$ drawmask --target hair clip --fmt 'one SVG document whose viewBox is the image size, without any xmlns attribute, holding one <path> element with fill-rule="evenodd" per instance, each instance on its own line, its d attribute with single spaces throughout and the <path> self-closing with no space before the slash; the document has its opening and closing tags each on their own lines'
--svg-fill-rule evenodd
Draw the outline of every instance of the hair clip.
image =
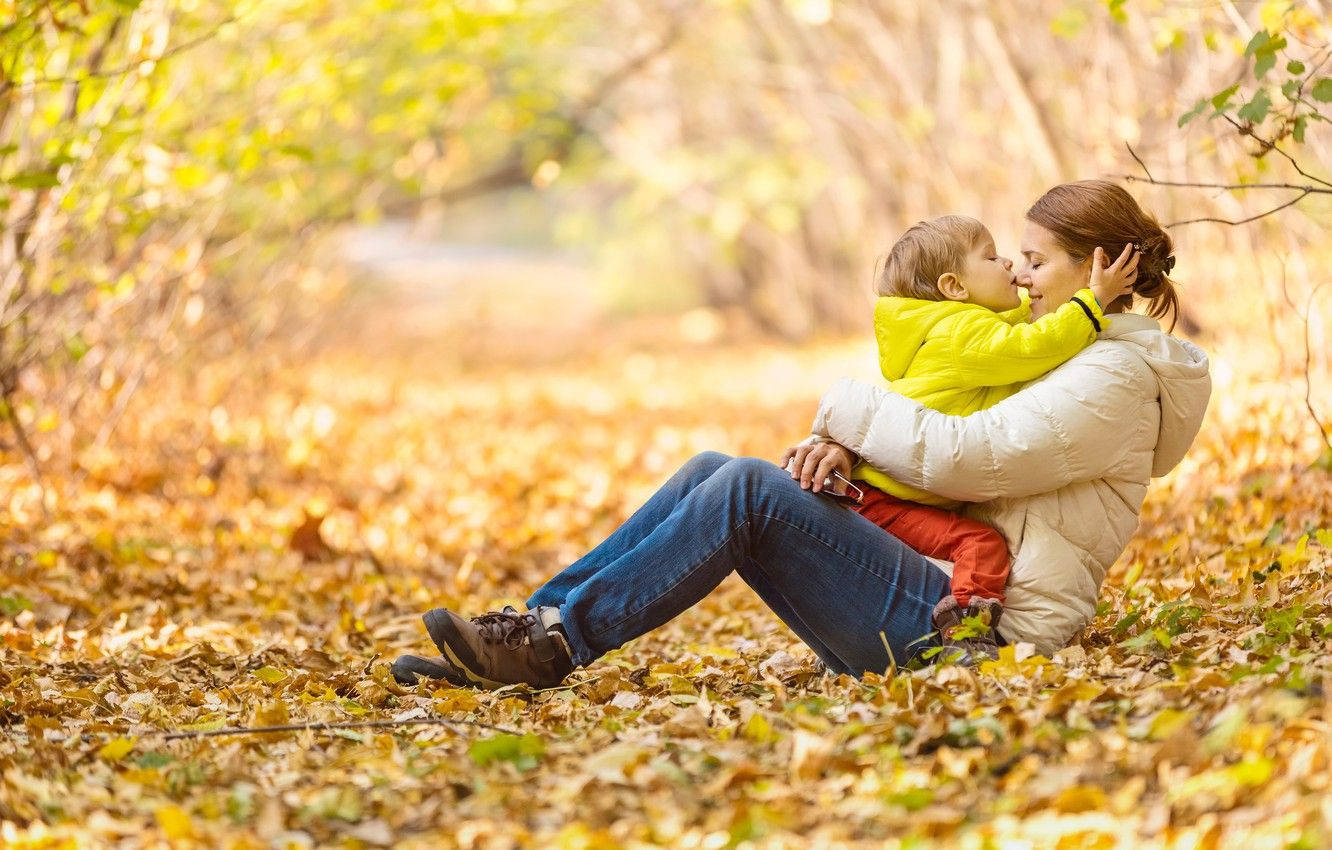
<svg viewBox="0 0 1332 850">
<path fill-rule="evenodd" d="M 1172 271 L 1176 263 L 1176 259 L 1174 255 L 1169 255 L 1164 262 L 1164 270 L 1167 274 Z"/>
</svg>

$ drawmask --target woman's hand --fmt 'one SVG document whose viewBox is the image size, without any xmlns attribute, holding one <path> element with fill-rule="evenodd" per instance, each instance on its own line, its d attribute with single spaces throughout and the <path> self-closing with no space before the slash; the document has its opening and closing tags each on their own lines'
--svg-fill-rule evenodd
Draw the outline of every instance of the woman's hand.
<svg viewBox="0 0 1332 850">
<path fill-rule="evenodd" d="M 1131 243 L 1126 245 L 1123 251 L 1113 264 L 1107 264 L 1106 254 L 1102 248 L 1097 247 L 1093 255 L 1089 286 L 1103 309 L 1119 298 L 1130 293 L 1136 280 L 1138 263 L 1141 253 L 1135 250 L 1135 246 Z"/>
<path fill-rule="evenodd" d="M 793 479 L 799 479 L 802 489 L 811 489 L 816 493 L 822 490 L 825 482 L 835 470 L 848 479 L 857 456 L 839 443 L 827 441 L 810 444 L 804 444 L 788 448 L 782 457 L 781 465 L 789 471 Z"/>
</svg>

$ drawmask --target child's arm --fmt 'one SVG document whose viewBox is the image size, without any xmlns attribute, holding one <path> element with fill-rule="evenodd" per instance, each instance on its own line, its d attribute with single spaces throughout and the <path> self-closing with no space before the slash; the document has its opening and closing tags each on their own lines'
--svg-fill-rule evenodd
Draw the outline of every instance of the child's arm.
<svg viewBox="0 0 1332 850">
<path fill-rule="evenodd" d="M 1012 325 L 1028 322 L 1030 318 L 1031 309 L 1029 300 L 1024 300 L 1019 307 L 997 313 L 995 315 L 1007 324 Z"/>
<path fill-rule="evenodd" d="M 1104 267 L 1103 252 L 1098 248 L 1093 260 L 1090 284 L 1053 313 L 1027 324 L 1009 324 L 1007 315 L 972 311 L 958 317 L 952 338 L 952 367 L 962 385 L 977 387 L 1006 385 L 1035 379 L 1063 363 L 1094 341 L 1104 322 L 1101 304 L 1108 303 L 1129 290 L 1136 277 L 1136 255 L 1131 257 L 1128 248 L 1110 268 Z"/>
</svg>

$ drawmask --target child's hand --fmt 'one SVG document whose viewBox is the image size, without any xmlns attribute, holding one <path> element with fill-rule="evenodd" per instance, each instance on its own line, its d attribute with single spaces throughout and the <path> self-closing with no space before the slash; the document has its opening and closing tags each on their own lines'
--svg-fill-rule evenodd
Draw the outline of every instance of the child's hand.
<svg viewBox="0 0 1332 850">
<path fill-rule="evenodd" d="M 1098 246 L 1094 251 L 1089 287 L 1103 308 L 1118 298 L 1131 292 L 1136 279 L 1138 262 L 1141 255 L 1130 242 L 1113 264 L 1108 265 L 1104 250 Z"/>
</svg>

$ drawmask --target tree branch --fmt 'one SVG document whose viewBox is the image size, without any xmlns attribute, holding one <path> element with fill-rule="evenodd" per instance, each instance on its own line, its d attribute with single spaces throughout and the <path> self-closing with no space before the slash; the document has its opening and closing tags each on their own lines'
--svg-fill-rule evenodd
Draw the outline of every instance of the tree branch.
<svg viewBox="0 0 1332 850">
<path fill-rule="evenodd" d="M 1277 206 L 1265 211 L 1242 219 L 1234 220 L 1211 217 L 1202 217 L 1167 223 L 1163 226 L 1168 228 L 1195 223 L 1209 222 L 1235 226 L 1243 225 L 1268 216 L 1294 205 L 1314 191 L 1306 189 L 1293 198 Z"/>
<path fill-rule="evenodd" d="M 9 81 L 8 86 L 14 88 L 43 85 L 59 85 L 71 83 L 77 84 L 90 79 L 115 77 L 130 73 L 146 62 L 158 63 L 210 40 L 225 26 L 238 20 L 235 15 L 219 22 L 207 32 L 165 50 L 158 57 L 149 57 L 111 69 L 90 70 L 78 76 L 57 76 L 43 77 L 21 82 Z"/>
<path fill-rule="evenodd" d="M 1305 361 L 1304 366 L 1305 394 L 1304 399 L 1307 410 L 1316 425 L 1329 453 L 1332 453 L 1332 436 L 1317 412 L 1312 401 L 1312 354 L 1310 332 L 1312 306 L 1316 295 L 1326 284 L 1326 280 L 1313 288 L 1306 303 L 1303 319 L 1304 327 Z"/>
<path fill-rule="evenodd" d="M 1266 217 L 1294 205 L 1311 194 L 1323 194 L 1332 195 L 1332 184 L 1306 172 L 1287 153 L 1273 145 L 1269 148 L 1286 157 L 1301 175 L 1321 185 L 1289 183 L 1223 183 L 1163 180 L 1156 179 L 1150 172 L 1145 163 L 1127 142 L 1126 147 L 1133 158 L 1143 170 L 1145 178 L 1134 175 L 1119 175 L 1119 179 L 1132 183 L 1139 182 L 1163 187 L 1209 189 L 1235 191 L 1258 189 L 1297 191 L 1296 196 L 1266 211 L 1244 218 L 1235 220 L 1212 217 L 1202 217 L 1172 222 L 1163 226 L 1168 228 L 1190 224 L 1206 222 L 1238 226 Z"/>
</svg>

